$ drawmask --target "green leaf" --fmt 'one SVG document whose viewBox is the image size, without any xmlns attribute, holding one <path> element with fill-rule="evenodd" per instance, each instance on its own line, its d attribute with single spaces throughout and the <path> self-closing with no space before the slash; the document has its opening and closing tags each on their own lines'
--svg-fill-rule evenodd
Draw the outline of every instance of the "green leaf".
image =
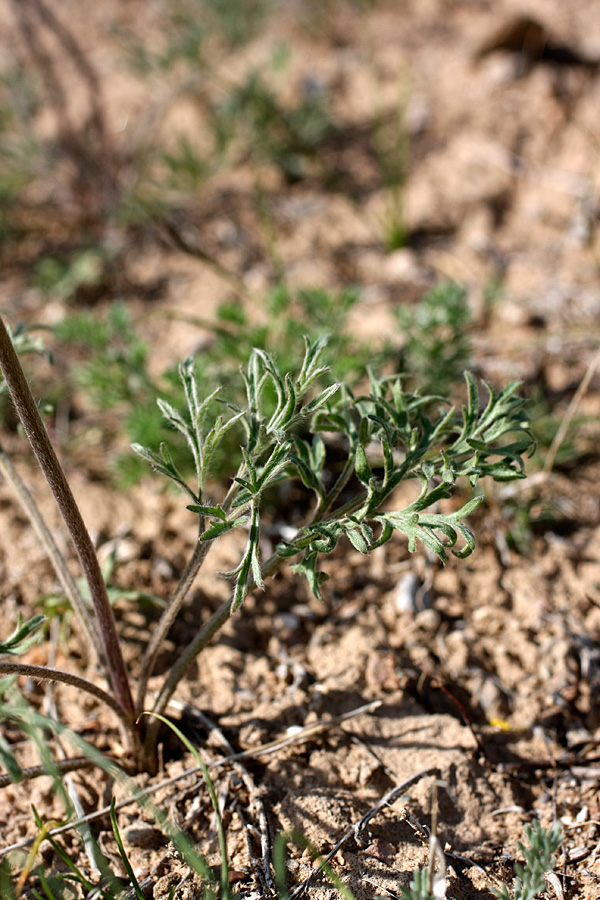
<svg viewBox="0 0 600 900">
<path fill-rule="evenodd" d="M 362 444 L 358 444 L 356 448 L 355 457 L 355 472 L 360 482 L 366 486 L 368 486 L 373 475 L 372 470 L 367 457 L 366 452 Z"/>
<path fill-rule="evenodd" d="M 305 576 L 313 594 L 318 600 L 323 601 L 323 597 L 320 588 L 323 583 L 328 580 L 328 576 L 316 568 L 318 559 L 318 555 L 317 551 L 312 550 L 307 552 L 300 562 L 290 567 L 292 571 Z"/>
<path fill-rule="evenodd" d="M 369 544 L 365 538 L 363 532 L 358 528 L 351 529 L 346 529 L 346 534 L 352 545 L 355 549 L 364 554 L 368 553 L 370 549 Z"/>
<path fill-rule="evenodd" d="M 295 466 L 305 487 L 312 489 L 320 493 L 322 492 L 322 485 L 313 471 L 305 460 L 295 456 L 290 456 L 289 461 L 291 465 Z"/>
<path fill-rule="evenodd" d="M 299 548 L 295 544 L 291 544 L 286 542 L 281 542 L 277 544 L 276 551 L 278 556 L 284 559 L 293 557 L 299 552 Z"/>
<path fill-rule="evenodd" d="M 189 504 L 187 509 L 202 516 L 213 517 L 217 518 L 223 521 L 226 519 L 226 512 L 219 506 L 214 507 L 201 505 Z"/>
<path fill-rule="evenodd" d="M 134 871 L 125 850 L 119 830 L 118 825 L 115 807 L 115 797 L 113 796 L 111 801 L 110 810 L 110 816 L 111 824 L 117 847 L 121 860 L 126 871 L 135 893 L 138 900 L 144 900 L 144 896 Z"/>
<path fill-rule="evenodd" d="M 0 641 L 0 654 L 17 655 L 24 653 L 32 644 L 38 641 L 41 636 L 40 630 L 42 626 L 46 621 L 47 616 L 40 614 L 36 615 L 23 624 L 21 613 L 17 619 L 17 624 L 13 632 L 5 641 Z"/>
<path fill-rule="evenodd" d="M 234 527 L 232 523 L 219 521 L 211 524 L 200 536 L 200 541 L 204 542 L 212 540 L 220 536 L 229 531 Z"/>
<path fill-rule="evenodd" d="M 17 783 L 23 780 L 23 775 L 22 770 L 17 761 L 10 745 L 2 735 L 0 735 L 0 761 L 3 767 L 14 783 Z"/>
<path fill-rule="evenodd" d="M 312 400 L 302 409 L 305 414 L 311 414 L 322 408 L 335 393 L 340 389 L 341 385 L 336 383 L 323 390 L 319 395 Z"/>
<path fill-rule="evenodd" d="M 254 584 L 258 587 L 263 587 L 263 582 L 260 565 L 259 552 L 260 535 L 259 526 L 260 520 L 258 503 L 255 502 L 252 511 L 252 519 L 244 555 L 239 565 L 231 572 L 226 574 L 236 577 L 236 581 L 231 606 L 231 613 L 237 611 L 245 599 L 250 586 L 250 577 L 254 578 Z"/>
</svg>

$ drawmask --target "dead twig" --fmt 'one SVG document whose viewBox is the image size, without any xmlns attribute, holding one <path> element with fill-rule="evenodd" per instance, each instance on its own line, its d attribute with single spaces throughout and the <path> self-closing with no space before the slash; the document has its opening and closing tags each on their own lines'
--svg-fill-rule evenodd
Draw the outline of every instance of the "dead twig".
<svg viewBox="0 0 600 900">
<path fill-rule="evenodd" d="M 310 738 L 358 715 L 373 711 L 381 705 L 381 701 L 374 701 L 347 713 L 307 726 L 291 736 L 213 761 L 208 766 L 209 770 L 219 768 L 242 759 L 259 758 L 264 755 L 270 755 L 285 747 L 302 743 Z M 115 804 L 115 810 L 120 810 L 173 784 L 189 776 L 196 775 L 203 770 L 198 765 L 142 790 L 134 796 L 129 797 Z M 77 827 L 83 822 L 89 822 L 102 817 L 110 813 L 111 806 L 106 806 L 81 818 L 49 831 L 48 836 L 55 836 Z M 84 756 L 54 763 L 59 770 L 72 771 L 76 769 L 96 765 Z M 22 849 L 31 845 L 36 838 L 29 838 L 15 844 L 0 849 L 0 858 L 15 850 Z M 38 777 L 49 774 L 43 767 L 34 767 L 24 771 L 23 775 L 32 772 L 29 777 Z M 10 778 L 6 783 L 0 783 L 0 787 L 13 782 Z M 70 763 L 74 764 L 70 769 L 66 766 Z"/>
<path fill-rule="evenodd" d="M 195 241 L 192 242 L 179 225 L 172 219 L 156 223 L 156 228 L 165 235 L 169 243 L 190 256 L 202 262 L 231 287 L 241 299 L 249 303 L 256 309 L 260 309 L 259 299 L 255 293 L 249 289 L 241 278 L 221 264 Z"/>
<path fill-rule="evenodd" d="M 389 791 L 356 823 L 350 827 L 326 856 L 319 859 L 319 864 L 304 881 L 290 892 L 289 900 L 297 900 L 305 891 L 314 879 L 330 862 L 337 853 L 351 837 L 360 840 L 360 834 L 371 820 L 375 816 L 384 808 L 389 806 L 410 787 L 423 778 L 434 775 L 439 777 L 439 770 L 435 767 L 431 767 L 410 777 Z M 402 818 L 407 819 L 409 814 L 403 810 Z"/>
</svg>

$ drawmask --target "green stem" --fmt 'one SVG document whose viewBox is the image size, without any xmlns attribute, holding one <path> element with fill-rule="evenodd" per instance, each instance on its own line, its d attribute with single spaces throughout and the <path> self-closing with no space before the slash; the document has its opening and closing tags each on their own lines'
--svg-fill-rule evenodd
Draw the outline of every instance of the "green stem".
<svg viewBox="0 0 600 900">
<path fill-rule="evenodd" d="M 35 401 L 6 327 L 0 317 L 0 367 L 26 435 L 55 499 L 73 542 L 88 584 L 105 657 L 106 673 L 128 725 L 129 732 L 135 744 L 137 738 L 133 701 L 117 632 L 104 581 L 92 542 L 64 472 L 59 462 L 42 420 Z"/>
<path fill-rule="evenodd" d="M 177 686 L 189 666 L 204 647 L 220 629 L 231 615 L 231 600 L 229 599 L 218 608 L 200 630 L 184 651 L 177 663 L 171 670 L 168 677 L 163 686 L 153 708 L 154 713 L 163 714 Z"/>
<path fill-rule="evenodd" d="M 349 455 L 342 471 L 330 491 L 320 499 L 310 520 L 309 525 L 322 521 L 328 511 L 334 503 L 348 482 L 354 470 L 354 455 L 349 451 Z"/>
<path fill-rule="evenodd" d="M 232 600 L 230 599 L 221 604 L 221 605 L 199 631 L 194 639 L 186 648 L 176 664 L 171 670 L 154 704 L 152 712 L 158 714 L 163 714 L 173 694 L 188 668 L 203 648 L 220 629 L 231 615 Z M 153 718 L 147 729 L 145 741 L 146 763 L 153 759 L 155 752 L 155 745 L 160 723 L 158 719 Z"/>
<path fill-rule="evenodd" d="M 202 542 L 198 539 L 193 553 L 172 597 L 170 604 L 161 617 L 152 636 L 143 659 L 139 678 L 136 702 L 136 708 L 138 716 L 143 710 L 148 682 L 152 674 L 158 652 L 175 620 L 198 572 L 202 565 L 210 547 L 210 542 Z"/>
</svg>

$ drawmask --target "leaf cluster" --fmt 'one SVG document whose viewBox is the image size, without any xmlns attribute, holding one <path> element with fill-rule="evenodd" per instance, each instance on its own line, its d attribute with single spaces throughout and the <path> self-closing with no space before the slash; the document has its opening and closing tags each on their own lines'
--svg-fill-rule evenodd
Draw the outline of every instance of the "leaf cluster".
<svg viewBox="0 0 600 900">
<path fill-rule="evenodd" d="M 443 282 L 435 287 L 424 296 L 415 307 L 401 306 L 397 308 L 396 315 L 403 338 L 403 369 L 410 378 L 412 384 L 418 385 L 420 390 L 426 393 L 447 393 L 449 386 L 459 381 L 463 371 L 469 364 L 471 353 L 469 330 L 471 323 L 471 314 L 467 301 L 466 291 L 454 282 Z"/>
<path fill-rule="evenodd" d="M 528 845 L 520 841 L 516 843 L 523 856 L 524 864 L 515 863 L 516 876 L 514 880 L 512 896 L 505 885 L 498 891 L 494 891 L 498 900 L 532 900 L 546 890 L 545 874 L 554 866 L 554 856 L 563 841 L 562 829 L 559 823 L 555 823 L 550 830 L 545 828 L 536 820 L 531 825 L 524 828 Z"/>
<path fill-rule="evenodd" d="M 67 315 L 55 328 L 55 335 L 67 359 L 75 355 L 77 360 L 69 374 L 71 382 L 81 389 L 82 402 L 89 403 L 93 409 L 118 411 L 122 418 L 122 427 L 131 442 L 153 448 L 168 440 L 171 459 L 184 478 L 190 475 L 189 445 L 170 415 L 165 415 L 154 399 L 160 394 L 171 408 L 177 410 L 180 402 L 180 381 L 177 367 L 167 369 L 158 378 L 151 375 L 149 367 L 149 347 L 132 323 L 131 316 L 124 304 L 115 302 L 104 317 L 89 311 Z M 347 335 L 347 318 L 360 294 L 355 288 L 332 293 L 321 289 L 302 289 L 294 292 L 279 284 L 266 298 L 265 323 L 258 325 L 250 322 L 245 308 L 239 304 L 224 303 L 217 309 L 216 321 L 194 320 L 190 323 L 209 328 L 214 338 L 195 361 L 196 376 L 206 396 L 218 390 L 239 405 L 245 400 L 244 386 L 237 374 L 240 365 L 245 365 L 254 347 L 275 355 L 282 371 L 293 371 L 302 364 L 302 354 L 298 352 L 297 321 L 307 322 L 309 337 L 314 340 L 329 327 L 335 332 L 329 343 L 329 352 L 336 361 L 336 376 L 354 383 L 369 361 L 378 364 L 391 357 L 391 350 L 384 348 L 377 356 L 368 342 L 358 343 Z M 239 436 L 234 428 L 217 446 L 211 460 L 211 472 L 216 478 L 232 474 L 240 456 Z M 116 456 L 114 465 L 118 483 L 125 488 L 139 480 L 147 470 L 137 457 L 121 453 Z M 275 406 L 277 395 L 266 386 L 262 402 Z"/>
<path fill-rule="evenodd" d="M 320 598 L 319 556 L 331 552 L 344 534 L 358 551 L 367 553 L 390 540 L 395 531 L 406 535 L 410 552 L 421 542 L 445 563 L 448 549 L 461 559 L 471 554 L 475 546 L 474 536 L 463 520 L 481 503 L 481 496 L 473 497 L 454 512 L 437 511 L 438 502 L 450 497 L 458 479 L 465 478 L 473 488 L 482 476 L 504 481 L 524 477 L 523 455 L 532 451 L 533 443 L 516 381 L 498 393 L 486 384 L 487 402 L 481 409 L 475 377 L 466 372 L 467 402 L 460 412 L 439 397 L 405 393 L 400 377 L 370 375 L 370 393 L 356 396 L 348 386 L 334 383 L 308 394 L 327 370 L 320 362 L 327 341 L 322 338 L 313 342 L 307 339 L 305 357 L 298 377 L 282 374 L 273 355 L 256 348 L 242 374 L 246 392 L 246 406 L 229 403 L 210 429 L 205 428 L 207 404 L 219 399 L 216 392 L 199 402 L 193 361 L 189 360 L 179 369 L 188 405 L 187 418 L 162 402 L 163 415 L 184 435 L 193 454 L 198 484 L 192 489 L 176 468 L 165 444 L 159 453 L 135 444 L 134 450 L 183 489 L 193 501 L 188 508 L 200 516 L 200 541 L 210 541 L 235 528 L 248 528 L 247 548 L 239 565 L 229 574 L 236 579 L 231 609 L 237 609 L 251 585 L 262 586 L 264 574 L 259 558 L 261 506 L 266 489 L 286 479 L 299 478 L 315 497 L 310 519 L 294 540 L 278 544 L 275 560 L 265 563 L 269 572 L 277 561 L 303 555 L 293 568 L 306 576 L 314 593 Z M 207 473 L 218 442 L 234 424 L 243 428 L 242 461 L 222 503 L 207 500 Z M 418 483 L 419 495 L 403 509 L 387 509 L 396 487 L 409 478 Z M 334 435 L 345 449 L 346 458 L 340 475 L 333 482 L 327 466 L 327 443 Z M 455 550 L 459 537 L 464 545 Z M 275 394 L 274 408 L 268 399 Z"/>
</svg>

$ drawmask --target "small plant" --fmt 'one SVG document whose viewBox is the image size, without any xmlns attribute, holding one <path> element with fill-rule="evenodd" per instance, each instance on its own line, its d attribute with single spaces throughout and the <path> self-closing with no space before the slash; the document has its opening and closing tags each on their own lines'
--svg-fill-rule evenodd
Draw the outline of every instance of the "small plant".
<svg viewBox="0 0 600 900">
<path fill-rule="evenodd" d="M 398 91 L 397 102 L 391 113 L 379 115 L 376 120 L 373 134 L 385 204 L 384 211 L 380 222 L 385 248 L 389 253 L 406 246 L 408 235 L 405 210 L 405 188 L 410 172 L 410 142 L 406 119 L 406 111 L 408 95 L 405 85 L 401 81 Z"/>
<path fill-rule="evenodd" d="M 426 866 L 421 869 L 418 868 L 414 870 L 409 887 L 401 887 L 400 894 L 402 900 L 443 900 L 446 895 L 445 890 L 445 877 L 443 880 L 443 887 L 438 888 L 429 866 Z"/>
<path fill-rule="evenodd" d="M 314 340 L 328 327 L 334 332 L 328 350 L 335 359 L 335 375 L 351 384 L 361 377 L 368 363 L 379 366 L 391 359 L 392 352 L 385 347 L 377 354 L 368 342 L 358 342 L 347 333 L 348 314 L 359 298 L 358 289 L 346 289 L 336 293 L 308 287 L 294 292 L 280 284 L 267 295 L 265 306 L 265 324 L 252 324 L 244 307 L 237 303 L 224 303 L 218 308 L 216 320 L 190 319 L 190 323 L 209 329 L 214 337 L 195 362 L 196 376 L 208 394 L 219 387 L 226 391 L 231 401 L 240 404 L 244 402 L 244 386 L 237 373 L 256 346 L 276 356 L 281 369 L 292 371 L 302 364 L 302 353 L 296 337 L 298 320 L 307 322 L 307 335 Z M 154 400 L 158 394 L 175 406 L 178 402 L 180 385 L 177 367 L 169 368 L 158 377 L 151 376 L 148 365 L 148 346 L 134 326 L 126 305 L 116 302 L 104 316 L 88 311 L 68 315 L 53 329 L 59 345 L 79 361 L 71 365 L 70 382 L 81 389 L 81 400 L 100 410 L 116 410 L 120 413 L 122 428 L 130 441 L 151 447 L 168 440 L 176 465 L 187 476 L 193 467 L 183 436 L 172 431 Z M 212 476 L 217 478 L 232 474 L 240 457 L 239 441 L 232 432 L 216 450 L 212 462 Z M 131 453 L 118 452 L 114 458 L 114 472 L 120 487 L 128 487 L 147 473 L 147 464 Z M 57 385 L 54 394 L 64 391 L 63 385 Z"/>
<path fill-rule="evenodd" d="M 471 346 L 467 330 L 472 320 L 464 289 L 451 281 L 440 284 L 427 293 L 415 308 L 399 307 L 396 312 L 398 323 L 404 337 L 403 358 L 403 370 L 407 372 L 423 392 L 439 393 L 445 396 L 451 386 L 460 379 L 463 369 L 470 364 Z"/>
<path fill-rule="evenodd" d="M 63 302 L 69 301 L 75 297 L 80 289 L 93 289 L 100 285 L 105 280 L 107 263 L 106 254 L 99 248 L 92 247 L 75 251 L 69 258 L 63 259 L 52 256 L 47 256 L 40 259 L 35 268 L 35 283 L 44 293 L 54 297 Z"/>
<path fill-rule="evenodd" d="M 297 102 L 292 106 L 284 106 L 274 90 L 259 71 L 251 71 L 242 85 L 230 89 L 224 101 L 214 111 L 214 127 L 218 127 L 220 135 L 229 135 L 230 141 L 239 136 L 243 137 L 243 146 L 259 159 L 271 162 L 291 181 L 303 180 L 308 173 L 311 163 L 321 165 L 317 152 L 322 141 L 333 132 L 333 127 L 327 111 L 326 96 L 318 84 L 308 80 L 301 86 Z"/>
<path fill-rule="evenodd" d="M 461 476 L 474 487 L 482 476 L 505 480 L 524 477 L 522 456 L 532 450 L 532 440 L 515 381 L 498 394 L 487 385 L 488 401 L 481 409 L 475 378 L 466 374 L 467 403 L 460 413 L 446 401 L 405 393 L 398 377 L 370 375 L 370 392 L 356 396 L 348 386 L 337 383 L 317 387 L 327 370 L 321 363 L 327 339 L 308 340 L 299 373 L 283 375 L 271 354 L 255 348 L 242 374 L 246 396 L 243 405 L 221 399 L 219 389 L 202 398 L 192 359 L 179 366 L 186 407 L 183 412 L 168 401 L 157 401 L 163 417 L 184 437 L 194 463 L 195 479 L 191 483 L 180 473 L 166 444 L 158 451 L 136 444 L 135 451 L 182 490 L 197 521 L 198 540 L 181 579 L 167 605 L 145 653 L 134 698 L 104 580 L 91 540 L 45 429 L 10 336 L 0 320 L 0 366 L 22 424 L 69 531 L 87 581 L 93 614 L 76 584 L 70 583 L 74 608 L 89 645 L 101 661 L 111 693 L 71 673 L 0 661 L 0 672 L 70 683 L 100 699 L 117 714 L 134 769 L 155 771 L 158 720 L 191 663 L 232 614 L 239 609 L 250 589 L 263 587 L 265 580 L 287 560 L 297 559 L 294 570 L 305 575 L 318 598 L 325 577 L 318 563 L 345 536 L 358 551 L 367 553 L 390 540 L 395 531 L 406 536 L 411 552 L 421 542 L 445 563 L 448 550 L 465 559 L 475 548 L 475 536 L 463 521 L 483 499 L 478 495 L 448 513 L 433 508 L 450 495 Z M 232 595 L 195 634 L 167 675 L 151 711 L 156 715 L 146 727 L 137 720 L 147 701 L 147 687 L 158 653 L 214 540 L 238 528 L 246 532 L 246 545 L 238 565 L 230 572 Z M 270 559 L 262 560 L 259 547 L 265 497 L 272 488 L 289 479 L 301 480 L 314 502 L 308 519 L 293 538 L 280 542 Z M 209 479 L 212 461 L 224 437 L 235 428 L 242 436 L 242 460 L 226 491 L 214 498 Z M 326 436 L 335 433 L 344 449 L 346 459 L 336 477 L 328 470 Z M 394 488 L 409 478 L 419 487 L 418 497 L 404 509 L 393 508 Z M 54 547 L 50 558 L 64 580 L 66 565 Z"/>
<path fill-rule="evenodd" d="M 528 846 L 519 841 L 517 845 L 524 858 L 524 865 L 517 863 L 515 867 L 516 874 L 511 893 L 506 886 L 494 891 L 498 900 L 532 900 L 546 890 L 545 874 L 554 866 L 554 855 L 559 848 L 563 839 L 560 824 L 555 823 L 550 830 L 543 828 L 536 819 L 531 826 L 526 826 L 525 830 Z"/>
</svg>

